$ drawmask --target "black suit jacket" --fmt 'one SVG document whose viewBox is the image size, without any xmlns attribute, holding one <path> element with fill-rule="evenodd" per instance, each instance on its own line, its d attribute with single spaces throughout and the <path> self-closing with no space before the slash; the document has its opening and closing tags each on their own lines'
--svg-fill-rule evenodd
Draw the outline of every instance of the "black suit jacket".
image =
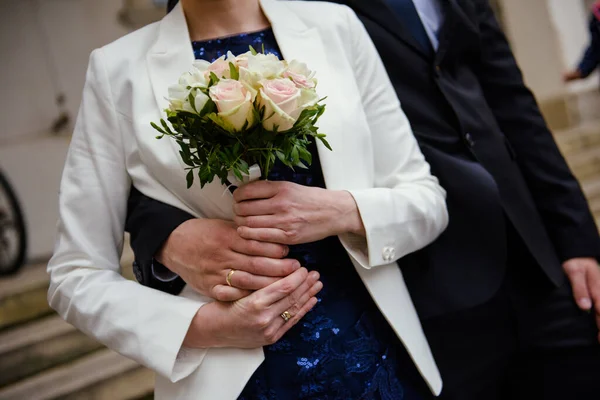
<svg viewBox="0 0 600 400">
<path fill-rule="evenodd" d="M 511 51 L 487 0 L 442 0 L 446 18 L 439 36 L 440 45 L 435 57 L 428 56 L 421 48 L 383 0 L 350 0 L 344 3 L 355 9 L 378 49 L 424 154 L 448 194 L 450 226 L 434 244 L 399 261 L 420 316 L 426 318 L 477 305 L 490 298 L 500 286 L 506 270 L 506 222 L 513 224 L 538 265 L 553 284 L 560 285 L 564 278 L 560 262 L 575 257 L 600 257 L 600 237 L 580 187 L 561 155 L 531 93 L 525 86 Z M 157 230 L 149 219 L 137 218 L 142 224 L 128 224 L 129 231 Z M 133 204 L 129 214 L 134 215 L 138 212 Z M 165 207 L 162 213 L 167 218 L 169 211 Z M 153 207 L 164 207 L 156 202 Z"/>
</svg>

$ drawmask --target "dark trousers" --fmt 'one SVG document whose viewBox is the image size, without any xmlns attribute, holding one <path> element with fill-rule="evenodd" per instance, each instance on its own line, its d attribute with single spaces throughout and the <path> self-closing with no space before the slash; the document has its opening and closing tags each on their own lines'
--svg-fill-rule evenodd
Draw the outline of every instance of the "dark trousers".
<svg viewBox="0 0 600 400">
<path fill-rule="evenodd" d="M 423 321 L 423 326 L 444 381 L 444 388 L 440 399 L 449 400 L 559 400 L 600 400 L 600 346 L 598 342 L 598 331 L 592 314 L 579 310 L 573 300 L 571 286 L 567 278 L 559 289 L 552 286 L 534 262 L 514 230 L 509 235 L 509 265 L 502 288 L 489 301 L 473 308 Z"/>
</svg>

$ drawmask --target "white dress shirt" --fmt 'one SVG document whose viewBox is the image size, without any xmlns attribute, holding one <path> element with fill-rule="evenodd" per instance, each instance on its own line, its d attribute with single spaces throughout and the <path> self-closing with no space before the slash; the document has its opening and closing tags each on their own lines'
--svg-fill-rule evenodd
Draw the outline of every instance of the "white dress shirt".
<svg viewBox="0 0 600 400">
<path fill-rule="evenodd" d="M 439 46 L 438 33 L 442 26 L 444 17 L 442 5 L 439 0 L 413 0 L 413 2 L 422 22 L 433 47 L 437 52 L 438 44 Z"/>
</svg>

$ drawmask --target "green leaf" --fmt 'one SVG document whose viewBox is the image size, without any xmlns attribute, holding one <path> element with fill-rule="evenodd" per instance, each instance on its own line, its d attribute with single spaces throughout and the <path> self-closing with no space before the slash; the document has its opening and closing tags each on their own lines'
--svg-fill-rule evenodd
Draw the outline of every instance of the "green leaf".
<svg viewBox="0 0 600 400">
<path fill-rule="evenodd" d="M 164 119 L 161 119 L 161 124 L 164 129 L 168 135 L 174 135 L 174 133 L 172 132 Z"/>
<path fill-rule="evenodd" d="M 241 181 L 243 181 L 243 176 L 240 171 L 236 168 L 233 168 L 232 170 L 235 176 Z"/>
<path fill-rule="evenodd" d="M 299 152 L 297 146 L 294 146 L 292 149 L 290 156 L 292 164 L 297 164 L 299 161 Z"/>
<path fill-rule="evenodd" d="M 194 175 L 193 170 L 189 170 L 189 171 L 186 176 L 187 186 L 188 189 L 192 186 L 194 178 Z"/>
<path fill-rule="evenodd" d="M 153 122 L 151 122 L 151 126 L 156 130 L 163 134 L 163 135 L 167 133 L 155 123 Z"/>
<path fill-rule="evenodd" d="M 281 162 L 286 163 L 287 160 L 285 154 L 282 152 L 278 150 L 276 152 L 277 159 L 278 158 Z"/>
<path fill-rule="evenodd" d="M 229 62 L 230 73 L 231 79 L 235 80 L 239 80 L 239 72 L 236 66 L 231 62 Z"/>
<path fill-rule="evenodd" d="M 210 86 L 212 86 L 218 83 L 220 80 L 215 73 L 211 71 L 210 74 Z"/>
<path fill-rule="evenodd" d="M 249 174 L 249 166 L 247 162 L 241 159 L 240 160 L 239 162 L 240 170 L 246 174 Z"/>
<path fill-rule="evenodd" d="M 252 47 L 254 46 L 252 46 L 250 44 L 249 49 L 252 55 L 254 55 L 254 56 L 258 54 L 256 50 Z"/>
<path fill-rule="evenodd" d="M 327 140 L 323 137 L 318 137 L 319 140 L 323 143 L 325 147 L 331 151 L 333 151 L 333 150 Z"/>
<path fill-rule="evenodd" d="M 303 146 L 302 146 L 298 148 L 300 159 L 306 161 L 310 166 L 312 163 L 312 154 Z"/>
<path fill-rule="evenodd" d="M 188 97 L 188 98 L 188 99 L 193 110 L 195 110 L 197 112 L 195 104 L 195 97 L 191 91 Z"/>
</svg>

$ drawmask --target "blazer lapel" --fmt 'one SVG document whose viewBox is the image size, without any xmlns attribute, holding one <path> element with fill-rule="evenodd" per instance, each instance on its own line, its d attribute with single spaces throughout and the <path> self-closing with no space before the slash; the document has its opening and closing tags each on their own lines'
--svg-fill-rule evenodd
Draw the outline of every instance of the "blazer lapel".
<svg viewBox="0 0 600 400">
<path fill-rule="evenodd" d="M 159 35 L 158 39 L 147 56 L 147 61 L 149 68 L 149 73 L 158 108 L 162 111 L 168 106 L 168 102 L 166 98 L 169 86 L 175 84 L 184 72 L 190 70 L 194 60 L 194 55 L 184 13 L 181 4 L 178 4 L 160 23 Z"/>
<path fill-rule="evenodd" d="M 318 82 L 317 91 L 320 97 L 335 97 L 336 87 L 345 83 L 339 81 L 339 74 L 335 74 L 331 67 L 333 61 L 329 60 L 323 46 L 322 38 L 317 28 L 308 28 L 294 13 L 286 4 L 286 1 L 268 0 L 260 0 L 263 11 L 271 23 L 275 36 L 283 57 L 289 61 L 293 59 L 306 63 L 310 69 L 315 71 Z M 327 134 L 327 139 L 334 151 L 328 150 L 317 140 L 317 146 L 326 186 L 331 189 L 339 189 L 344 187 L 344 180 L 347 175 L 344 171 L 345 160 L 348 154 L 344 150 L 344 142 L 339 125 L 344 123 L 340 116 L 344 116 L 343 102 L 325 100 L 326 108 L 325 114 L 321 117 L 318 124 L 320 132 Z"/>
</svg>

